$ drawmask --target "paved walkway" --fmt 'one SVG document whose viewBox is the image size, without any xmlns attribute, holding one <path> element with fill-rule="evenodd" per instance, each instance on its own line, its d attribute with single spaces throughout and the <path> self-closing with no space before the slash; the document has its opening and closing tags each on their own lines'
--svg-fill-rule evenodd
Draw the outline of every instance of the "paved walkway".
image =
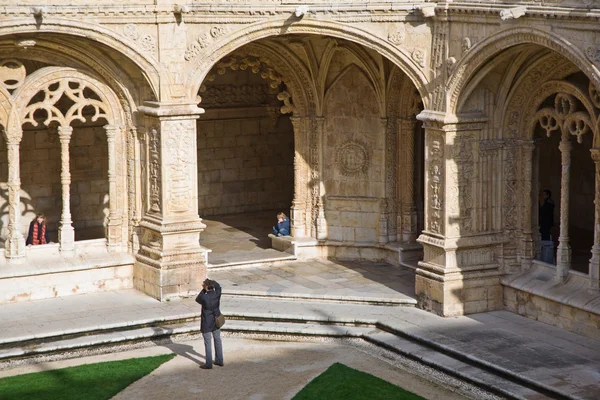
<svg viewBox="0 0 600 400">
<path fill-rule="evenodd" d="M 436 376 L 435 372 L 412 363 L 404 361 L 371 345 L 338 340 L 332 341 L 285 342 L 245 339 L 225 336 L 224 341 L 224 357 L 226 364 L 224 368 L 215 366 L 211 371 L 199 370 L 198 365 L 204 363 L 204 347 L 201 339 L 178 342 L 160 342 L 154 347 L 45 363 L 18 367 L 11 370 L 0 371 L 0 377 L 50 370 L 78 365 L 171 353 L 175 352 L 179 356 L 164 364 L 150 374 L 137 381 L 115 396 L 113 400 L 143 399 L 147 400 L 184 399 L 238 399 L 273 400 L 290 399 L 307 384 L 334 363 L 338 362 L 353 368 L 369 373 L 428 399 L 458 400 L 465 399 L 459 392 L 470 394 L 470 398 L 481 400 L 482 393 L 468 393 L 473 388 L 467 386 L 463 390 L 459 383 Z M 218 396 L 209 396 L 218 387 Z"/>
<path fill-rule="evenodd" d="M 360 304 L 325 303 L 237 296 L 223 296 L 222 311 L 227 315 L 250 316 L 291 320 L 381 323 L 406 335 L 412 335 L 440 347 L 493 364 L 531 380 L 554 387 L 577 398 L 597 399 L 600 392 L 600 343 L 508 312 L 502 311 L 452 318 L 442 318 L 413 307 L 388 307 Z M 0 307 L 0 318 L 3 322 L 0 332 L 0 342 L 44 336 L 59 332 L 66 333 L 108 326 L 125 321 L 139 322 L 145 318 L 156 320 L 161 318 L 198 316 L 199 308 L 192 299 L 161 303 L 133 290 L 84 295 L 4 305 Z"/>
<path fill-rule="evenodd" d="M 412 271 L 385 263 L 370 262 L 317 260 L 280 262 L 267 266 L 209 271 L 209 277 L 221 283 L 226 294 L 238 294 L 318 299 L 337 299 L 376 302 L 388 302 L 402 304 L 416 304 L 414 275 Z"/>
<path fill-rule="evenodd" d="M 200 237 L 201 245 L 212 250 L 208 257 L 210 265 L 218 265 L 261 260 L 278 259 L 291 255 L 271 248 L 271 240 L 267 235 L 272 232 L 272 227 L 276 222 L 277 210 L 252 213 L 234 214 L 204 218 L 203 221 L 207 227 Z"/>
</svg>

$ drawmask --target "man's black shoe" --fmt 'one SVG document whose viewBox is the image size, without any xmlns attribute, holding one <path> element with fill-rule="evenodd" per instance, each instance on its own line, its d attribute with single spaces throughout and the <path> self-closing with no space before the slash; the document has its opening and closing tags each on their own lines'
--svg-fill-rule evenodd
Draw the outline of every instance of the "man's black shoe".
<svg viewBox="0 0 600 400">
<path fill-rule="evenodd" d="M 212 369 L 212 366 L 209 366 L 205 364 L 200 365 L 200 368 L 203 369 Z"/>
</svg>

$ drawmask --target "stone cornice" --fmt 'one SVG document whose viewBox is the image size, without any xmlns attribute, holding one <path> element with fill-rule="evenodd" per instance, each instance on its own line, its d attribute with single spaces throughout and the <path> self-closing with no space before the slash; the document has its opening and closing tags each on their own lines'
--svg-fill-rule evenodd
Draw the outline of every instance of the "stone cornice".
<svg viewBox="0 0 600 400">
<path fill-rule="evenodd" d="M 596 21 L 600 19 L 600 1 L 592 8 L 574 0 L 563 0 L 563 4 L 553 5 L 532 4 L 528 2 L 509 2 L 502 4 L 495 1 L 434 2 L 425 0 L 420 2 L 404 1 L 391 1 L 346 0 L 336 3 L 321 1 L 315 1 L 308 5 L 307 17 L 316 18 L 327 18 L 341 21 L 356 22 L 397 22 L 405 19 L 424 20 L 420 10 L 423 6 L 435 7 L 437 18 L 448 18 L 484 16 L 491 16 L 500 20 L 500 12 L 515 7 L 515 3 L 526 7 L 526 14 L 519 18 L 539 18 L 557 20 L 585 20 Z M 184 1 L 179 2 L 188 8 L 181 18 L 187 23 L 247 23 L 271 17 L 291 16 L 297 7 L 297 2 L 286 0 L 266 0 L 253 2 L 234 0 L 216 3 L 212 0 L 203 0 L 188 4 Z M 128 4 L 87 5 L 82 0 L 82 4 L 54 5 L 44 6 L 44 18 L 73 18 L 92 17 L 101 21 L 105 18 L 110 18 L 113 23 L 120 18 L 128 18 L 127 22 L 162 23 L 176 21 L 173 4 L 144 5 Z M 0 20 L 24 17 L 33 17 L 30 5 L 0 5 Z M 219 18 L 224 18 L 224 21 L 215 21 Z"/>
</svg>

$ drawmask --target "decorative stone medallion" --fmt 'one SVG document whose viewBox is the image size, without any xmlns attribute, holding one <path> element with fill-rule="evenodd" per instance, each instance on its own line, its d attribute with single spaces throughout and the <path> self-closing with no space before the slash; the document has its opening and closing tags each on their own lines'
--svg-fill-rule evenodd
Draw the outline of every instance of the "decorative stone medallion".
<svg viewBox="0 0 600 400">
<path fill-rule="evenodd" d="M 10 60 L 4 60 L 0 62 L 0 79 L 3 84 L 7 90 L 12 90 L 16 89 L 21 86 L 25 79 L 26 75 L 26 69 L 20 61 L 16 60 L 8 59 Z"/>
<path fill-rule="evenodd" d="M 351 141 L 341 146 L 336 153 L 336 164 L 343 175 L 348 176 L 354 176 L 366 173 L 370 165 L 370 159 L 369 154 L 365 146 L 361 143 L 355 141 Z"/>
</svg>

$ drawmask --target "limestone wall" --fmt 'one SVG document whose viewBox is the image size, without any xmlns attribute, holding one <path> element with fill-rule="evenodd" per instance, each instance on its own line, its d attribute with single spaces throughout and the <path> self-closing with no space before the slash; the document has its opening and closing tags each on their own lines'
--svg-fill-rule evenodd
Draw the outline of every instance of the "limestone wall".
<svg viewBox="0 0 600 400">
<path fill-rule="evenodd" d="M 238 71 L 219 76 L 203 94 L 203 102 L 206 112 L 197 123 L 198 169 L 198 204 L 200 216 L 204 216 L 278 209 L 288 213 L 293 195 L 293 161 L 294 147 L 293 130 L 289 118 L 280 114 L 279 109 L 281 105 L 262 78 L 248 71 Z"/>
<path fill-rule="evenodd" d="M 379 219 L 379 200 L 384 194 L 383 170 L 384 166 L 384 127 L 381 123 L 376 97 L 372 87 L 363 73 L 356 67 L 352 66 L 330 87 L 325 97 L 325 120 L 323 150 L 323 175 L 325 190 L 325 216 L 327 223 L 329 240 L 349 242 L 372 243 L 377 240 Z"/>
<path fill-rule="evenodd" d="M 74 129 L 70 148 L 71 158 L 71 212 L 77 240 L 104 237 L 103 227 L 108 210 L 108 184 L 107 175 L 108 165 L 107 144 L 103 126 Z M 47 216 L 50 240 L 56 242 L 62 206 L 60 176 L 60 142 L 56 131 L 30 128 L 24 130 L 20 151 L 21 185 L 21 231 L 26 238 L 29 224 L 37 212 L 42 212 Z M 8 218 L 7 187 L 8 166 L 5 140 L 0 142 L 0 239 L 2 243 L 7 236 Z"/>
</svg>

